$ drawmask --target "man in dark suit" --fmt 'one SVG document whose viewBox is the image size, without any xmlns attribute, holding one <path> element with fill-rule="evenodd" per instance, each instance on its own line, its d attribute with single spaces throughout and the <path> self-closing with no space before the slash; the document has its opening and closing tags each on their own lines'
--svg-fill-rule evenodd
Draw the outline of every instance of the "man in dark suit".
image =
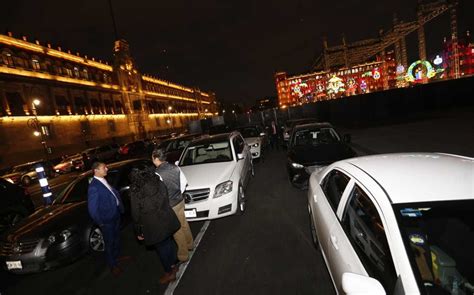
<svg viewBox="0 0 474 295">
<path fill-rule="evenodd" d="M 93 178 L 89 185 L 88 192 L 88 210 L 90 215 L 93 220 L 100 228 L 104 237 L 106 262 L 115 276 L 119 275 L 122 271 L 118 266 L 118 261 L 117 261 L 120 251 L 120 215 L 125 211 L 119 194 L 105 179 L 108 169 L 105 163 L 99 162 L 94 162 L 91 167 L 94 174 Z"/>
</svg>

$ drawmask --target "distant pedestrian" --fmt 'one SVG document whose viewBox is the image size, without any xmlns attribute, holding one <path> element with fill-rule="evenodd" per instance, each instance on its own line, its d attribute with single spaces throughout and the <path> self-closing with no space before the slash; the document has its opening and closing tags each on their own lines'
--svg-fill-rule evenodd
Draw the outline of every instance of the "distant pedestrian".
<svg viewBox="0 0 474 295">
<path fill-rule="evenodd" d="M 279 147 L 279 139 L 278 141 L 279 133 L 278 126 L 274 120 L 272 120 L 270 125 L 269 128 L 270 136 L 271 146 L 273 150 L 277 149 L 278 151 Z"/>
<path fill-rule="evenodd" d="M 187 182 L 186 178 L 178 166 L 168 163 L 163 149 L 157 148 L 152 153 L 152 159 L 153 163 L 156 167 L 156 171 L 166 186 L 168 192 L 169 202 L 180 222 L 181 226 L 179 230 L 173 235 L 178 247 L 178 251 L 177 255 L 180 262 L 186 262 L 189 258 L 189 253 L 193 248 L 193 237 L 188 223 L 185 216 L 184 211 L 185 206 L 182 194 L 186 188 Z"/>
<path fill-rule="evenodd" d="M 88 210 L 91 217 L 95 223 L 99 226 L 104 238 L 105 250 L 105 255 L 107 264 L 110 268 L 113 275 L 118 276 L 122 271 L 118 265 L 120 250 L 120 226 L 121 214 L 125 211 L 122 203 L 119 192 L 110 185 L 105 178 L 107 175 L 108 169 L 105 163 L 99 162 L 95 162 L 91 165 L 94 176 L 88 187 Z"/>
<path fill-rule="evenodd" d="M 130 176 L 131 184 L 130 188 L 131 206 L 132 217 L 135 224 L 135 231 L 138 239 L 144 241 L 147 246 L 153 246 L 156 250 L 165 271 L 165 274 L 158 280 L 162 284 L 166 284 L 176 279 L 177 267 L 176 245 L 172 235 L 180 228 L 180 223 L 174 212 L 170 206 L 166 187 L 155 172 L 154 166 L 145 166 L 133 168 Z"/>
</svg>

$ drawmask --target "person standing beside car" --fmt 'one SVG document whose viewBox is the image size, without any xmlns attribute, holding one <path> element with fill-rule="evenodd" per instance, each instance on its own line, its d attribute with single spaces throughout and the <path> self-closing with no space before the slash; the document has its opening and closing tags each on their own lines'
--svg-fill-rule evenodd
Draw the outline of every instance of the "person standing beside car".
<svg viewBox="0 0 474 295">
<path fill-rule="evenodd" d="M 179 220 L 170 206 L 166 187 L 154 170 L 154 167 L 147 166 L 133 168 L 130 177 L 131 184 L 130 188 L 131 206 L 132 217 L 135 225 L 135 233 L 138 240 L 143 241 L 148 246 L 153 246 L 156 250 L 166 274 L 159 279 L 160 284 L 166 284 L 175 280 L 178 269 L 177 264 L 176 245 L 172 235 L 181 227 Z"/>
<path fill-rule="evenodd" d="M 168 192 L 169 202 L 180 222 L 181 226 L 179 230 L 173 235 L 178 247 L 177 257 L 180 262 L 186 262 L 189 258 L 189 253 L 193 248 L 193 237 L 188 223 L 185 216 L 184 210 L 185 206 L 182 194 L 184 191 L 187 184 L 187 181 L 184 175 L 178 166 L 171 164 L 166 161 L 166 157 L 164 149 L 158 148 L 153 150 L 152 155 L 152 161 L 156 168 L 155 172 L 159 175 L 166 187 Z"/>
<path fill-rule="evenodd" d="M 122 272 L 118 265 L 118 261 L 120 252 L 120 226 L 121 214 L 125 211 L 122 203 L 119 192 L 110 185 L 105 178 L 107 175 L 108 169 L 105 163 L 99 162 L 94 162 L 91 168 L 94 175 L 88 187 L 88 210 L 89 214 L 93 220 L 100 228 L 103 235 L 105 246 L 105 255 L 106 261 L 113 275 L 116 276 Z"/>
</svg>

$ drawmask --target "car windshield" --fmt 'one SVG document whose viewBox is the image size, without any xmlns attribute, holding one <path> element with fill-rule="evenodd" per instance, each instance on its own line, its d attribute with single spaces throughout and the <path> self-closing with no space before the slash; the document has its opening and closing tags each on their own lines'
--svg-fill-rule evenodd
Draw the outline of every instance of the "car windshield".
<svg viewBox="0 0 474 295">
<path fill-rule="evenodd" d="M 296 131 L 293 138 L 292 142 L 294 146 L 305 145 L 316 145 L 321 144 L 334 143 L 340 141 L 340 139 L 334 129 L 330 128 L 309 128 L 305 129 L 301 129 Z"/>
<path fill-rule="evenodd" d="M 184 149 L 191 141 L 191 139 L 176 139 L 178 140 L 174 140 L 169 143 L 166 148 L 166 152 L 170 152 L 175 151 L 182 149 Z"/>
<path fill-rule="evenodd" d="M 23 172 L 29 171 L 32 167 L 32 164 L 27 164 L 29 165 L 23 165 L 17 166 L 13 168 L 12 173 Z"/>
<path fill-rule="evenodd" d="M 253 127 L 247 127 L 245 128 L 239 128 L 238 130 L 242 135 L 244 138 L 257 137 L 259 136 L 259 132 L 258 132 L 257 128 Z"/>
<path fill-rule="evenodd" d="M 186 149 L 179 166 L 184 166 L 200 164 L 209 163 L 223 162 L 232 161 L 232 155 L 229 141 L 222 142 L 216 142 L 193 146 Z"/>
<path fill-rule="evenodd" d="M 407 252 L 414 270 L 421 290 L 425 290 L 427 294 L 474 294 L 474 288 L 474 200 L 462 201 L 438 202 L 413 204 L 402 204 L 394 205 L 394 208 Z"/>
</svg>

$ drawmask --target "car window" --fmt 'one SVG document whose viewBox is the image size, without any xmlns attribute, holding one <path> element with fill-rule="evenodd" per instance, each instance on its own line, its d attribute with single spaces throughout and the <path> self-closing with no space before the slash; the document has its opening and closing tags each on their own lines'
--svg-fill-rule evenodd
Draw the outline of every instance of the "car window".
<svg viewBox="0 0 474 295">
<path fill-rule="evenodd" d="M 379 214 L 375 206 L 365 192 L 359 186 L 355 185 L 349 197 L 342 219 L 342 225 L 346 234 L 364 267 L 369 275 L 378 280 L 384 287 L 387 294 L 393 293 L 397 277 L 395 271 L 383 224 Z"/>
<path fill-rule="evenodd" d="M 322 188 L 325 194 L 327 199 L 331 206 L 334 212 L 336 212 L 341 198 L 346 187 L 350 180 L 350 177 L 338 170 L 332 170 L 323 180 L 322 184 Z"/>
<path fill-rule="evenodd" d="M 188 147 L 185 151 L 179 166 L 184 166 L 191 165 L 207 163 L 226 162 L 233 160 L 230 147 L 230 143 L 227 141 L 222 142 L 216 142 Z"/>
<path fill-rule="evenodd" d="M 92 176 L 88 177 L 84 177 L 78 181 L 72 184 L 72 186 L 68 188 L 68 190 L 63 198 L 62 204 L 63 203 L 73 203 L 77 202 L 86 201 L 87 200 L 88 192 L 88 188 L 89 184 L 92 179 Z"/>
<path fill-rule="evenodd" d="M 104 152 L 109 151 L 110 148 L 107 146 L 103 146 L 98 148 L 98 152 Z"/>
</svg>

